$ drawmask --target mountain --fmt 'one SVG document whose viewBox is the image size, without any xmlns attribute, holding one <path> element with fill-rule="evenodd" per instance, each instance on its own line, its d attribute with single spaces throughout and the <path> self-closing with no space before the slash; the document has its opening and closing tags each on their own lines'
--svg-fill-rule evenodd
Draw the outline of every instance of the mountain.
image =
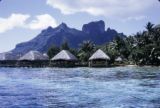
<svg viewBox="0 0 160 108">
<path fill-rule="evenodd" d="M 15 49 L 12 50 L 12 53 L 20 54 L 24 54 L 32 50 L 36 50 L 41 52 L 44 53 L 53 45 L 55 45 L 59 46 L 65 41 L 67 41 L 69 44 L 71 48 L 78 48 L 80 43 L 85 40 L 90 40 L 94 42 L 95 44 L 100 45 L 113 40 L 119 34 L 116 30 L 108 28 L 105 32 L 105 25 L 104 21 L 100 20 L 100 21 L 93 22 L 86 24 L 83 25 L 82 30 L 82 31 L 72 28 L 68 27 L 65 23 L 60 24 L 59 26 L 55 28 L 49 27 L 41 32 L 38 36 L 31 40 L 27 42 L 21 43 L 17 45 L 16 45 Z M 121 36 L 124 36 L 122 33 Z"/>
<path fill-rule="evenodd" d="M 92 22 L 88 24 L 84 24 L 82 28 L 82 31 L 88 34 L 93 35 L 98 35 L 105 32 L 105 25 L 104 21 L 100 21 L 96 22 Z"/>
</svg>

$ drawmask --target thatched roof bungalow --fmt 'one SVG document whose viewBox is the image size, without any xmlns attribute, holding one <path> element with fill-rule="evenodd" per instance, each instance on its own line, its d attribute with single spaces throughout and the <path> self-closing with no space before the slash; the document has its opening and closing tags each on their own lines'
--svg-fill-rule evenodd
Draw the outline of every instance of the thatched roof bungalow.
<svg viewBox="0 0 160 108">
<path fill-rule="evenodd" d="M 0 67 L 14 67 L 16 65 L 17 59 L 20 57 L 18 55 L 14 54 L 11 52 L 7 52 L 3 53 L 0 53 Z"/>
<path fill-rule="evenodd" d="M 78 61 L 78 59 L 70 52 L 66 50 L 63 50 L 61 51 L 51 59 L 52 63 L 52 66 L 65 67 L 71 66 L 75 66 L 76 61 Z"/>
<path fill-rule="evenodd" d="M 14 60 L 17 60 L 18 58 L 19 57 L 11 52 L 6 52 L 4 53 L 0 53 L 0 61 Z"/>
<path fill-rule="evenodd" d="M 49 56 L 45 53 L 42 55 L 47 58 L 48 60 L 49 58 Z"/>
<path fill-rule="evenodd" d="M 44 60 L 48 60 L 48 57 L 44 55 L 37 51 L 31 51 L 29 52 L 23 56 L 18 60 L 22 61 L 23 60 L 34 61 L 39 60 L 37 61 Z"/>
<path fill-rule="evenodd" d="M 124 60 L 120 57 L 117 57 L 115 60 L 115 62 L 122 62 Z"/>
<path fill-rule="evenodd" d="M 0 53 L 0 61 L 3 61 L 7 59 L 7 54 L 5 53 Z"/>
<path fill-rule="evenodd" d="M 110 59 L 111 58 L 100 49 L 96 51 L 89 59 L 89 66 L 92 67 L 99 67 L 108 66 L 109 63 L 108 62 Z"/>
<path fill-rule="evenodd" d="M 46 56 L 37 51 L 31 51 L 27 53 L 20 58 L 19 61 L 18 65 L 21 67 L 45 67 L 49 65 L 49 58 Z"/>
<path fill-rule="evenodd" d="M 122 65 L 124 62 L 123 58 L 119 56 L 119 58 L 118 56 L 115 60 L 115 65 Z"/>
</svg>

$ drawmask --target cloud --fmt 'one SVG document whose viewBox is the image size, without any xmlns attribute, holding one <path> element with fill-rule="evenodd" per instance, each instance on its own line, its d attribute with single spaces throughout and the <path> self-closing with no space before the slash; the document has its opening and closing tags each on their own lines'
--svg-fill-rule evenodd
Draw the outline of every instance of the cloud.
<svg viewBox="0 0 160 108">
<path fill-rule="evenodd" d="M 36 19 L 31 21 L 29 25 L 28 26 L 29 28 L 34 30 L 35 29 L 43 29 L 49 26 L 56 27 L 57 25 L 57 23 L 55 19 L 51 16 L 47 14 L 43 14 L 45 15 L 40 15 L 36 16 Z"/>
<path fill-rule="evenodd" d="M 141 15 L 143 16 L 140 16 L 128 17 L 126 19 L 122 19 L 122 22 L 132 21 L 132 20 L 136 21 L 140 21 L 147 18 L 148 17 Z"/>
<path fill-rule="evenodd" d="M 146 10 L 152 7 L 154 6 L 152 5 L 156 4 L 156 1 L 154 0 L 122 0 L 124 1 L 118 0 L 47 0 L 47 2 L 46 3 L 54 8 L 58 9 L 64 14 L 74 14 L 80 12 L 85 12 L 92 15 L 96 16 L 103 15 L 101 16 L 111 17 L 116 16 L 123 17 L 127 17 L 132 15 L 136 15 L 137 13 L 141 13 Z"/>
<path fill-rule="evenodd" d="M 48 28 L 46 27 L 50 26 L 54 27 L 57 26 L 57 22 L 56 21 L 51 15 L 47 14 L 39 15 L 35 16 L 35 19 L 33 19 L 29 21 L 29 20 L 31 17 L 30 15 L 24 14 L 16 14 L 15 13 L 11 14 L 8 18 L 0 18 L 0 33 L 3 33 L 9 30 L 16 28 L 24 28 L 34 30 Z"/>
<path fill-rule="evenodd" d="M 26 21 L 30 16 L 30 15 L 16 14 L 12 14 L 7 18 L 0 18 L 0 33 L 7 32 L 5 31 L 10 30 L 16 27 L 24 27 Z"/>
</svg>

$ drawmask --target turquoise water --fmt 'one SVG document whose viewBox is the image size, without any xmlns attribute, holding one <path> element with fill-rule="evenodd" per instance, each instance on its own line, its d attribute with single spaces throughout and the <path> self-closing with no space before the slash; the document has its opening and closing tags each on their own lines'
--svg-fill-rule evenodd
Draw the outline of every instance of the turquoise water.
<svg viewBox="0 0 160 108">
<path fill-rule="evenodd" d="M 71 68 L 67 69 L 63 68 L 62 69 L 56 68 L 33 68 L 35 69 L 27 68 L 0 68 L 0 107 L 5 108 L 44 108 L 48 107 L 53 108 L 160 108 L 160 68 L 156 67 L 119 67 L 115 68 Z"/>
</svg>

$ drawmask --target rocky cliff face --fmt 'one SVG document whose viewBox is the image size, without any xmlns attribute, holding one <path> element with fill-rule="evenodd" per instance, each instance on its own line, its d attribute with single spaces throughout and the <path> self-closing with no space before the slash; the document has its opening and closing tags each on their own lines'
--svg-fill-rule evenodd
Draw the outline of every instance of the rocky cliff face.
<svg viewBox="0 0 160 108">
<path fill-rule="evenodd" d="M 97 35 L 105 32 L 105 25 L 104 21 L 99 21 L 97 22 L 93 22 L 86 24 L 83 25 L 82 30 L 84 32 L 91 35 Z"/>
<path fill-rule="evenodd" d="M 31 40 L 27 42 L 21 43 L 15 46 L 17 47 L 11 51 L 14 53 L 20 54 L 18 53 L 24 54 L 32 50 L 36 50 L 41 52 L 44 53 L 53 45 L 55 45 L 59 46 L 65 41 L 67 41 L 72 48 L 78 48 L 80 43 L 85 40 L 90 40 L 94 42 L 96 44 L 100 45 L 113 40 L 118 34 L 117 31 L 109 28 L 105 32 L 105 25 L 104 21 L 96 21 L 98 22 L 93 22 L 86 24 L 82 27 L 82 31 L 73 28 L 69 28 L 65 23 L 60 24 L 59 26 L 55 28 L 49 27 L 41 32 L 38 36 Z"/>
</svg>

